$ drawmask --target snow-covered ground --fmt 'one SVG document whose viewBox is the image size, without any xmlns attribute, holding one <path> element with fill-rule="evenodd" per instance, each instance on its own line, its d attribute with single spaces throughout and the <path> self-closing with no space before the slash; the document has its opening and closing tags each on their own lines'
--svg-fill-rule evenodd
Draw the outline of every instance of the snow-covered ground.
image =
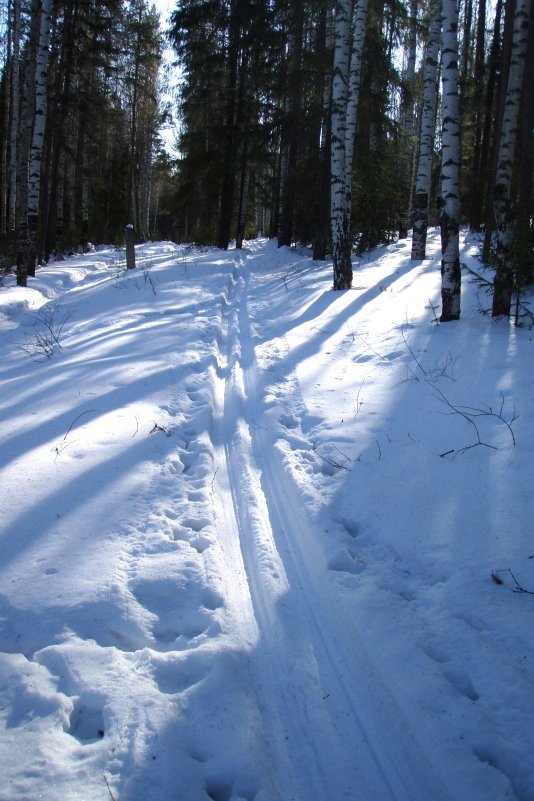
<svg viewBox="0 0 534 801">
<path fill-rule="evenodd" d="M 534 594 L 534 578 L 533 497 L 534 413 L 533 330 L 490 319 L 486 288 L 465 269 L 462 320 L 439 325 L 439 236 L 432 233 L 429 260 L 411 262 L 408 241 L 375 251 L 355 265 L 354 289 L 331 292 L 331 266 L 265 240 L 249 242 L 243 251 L 204 251 L 161 242 L 137 248 L 138 269 L 125 273 L 123 255 L 109 249 L 44 267 L 24 290 L 6 278 L 0 292 L 0 490 L 0 800 L 9 801 L 534 801 Z M 482 276 L 474 241 L 467 241 L 461 259 Z"/>
</svg>

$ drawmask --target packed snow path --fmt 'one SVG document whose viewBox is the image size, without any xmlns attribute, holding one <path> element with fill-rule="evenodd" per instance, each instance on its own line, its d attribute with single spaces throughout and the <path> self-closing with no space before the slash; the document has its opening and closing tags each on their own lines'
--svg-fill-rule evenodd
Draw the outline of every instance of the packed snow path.
<svg viewBox="0 0 534 801">
<path fill-rule="evenodd" d="M 216 498 L 227 512 L 220 527 L 233 564 L 242 566 L 244 581 L 249 590 L 238 613 L 251 622 L 251 636 L 257 640 L 251 662 L 251 674 L 270 760 L 275 769 L 277 798 L 292 799 L 358 798 L 409 799 L 446 798 L 436 775 L 425 762 L 421 747 L 416 745 L 393 700 L 376 681 L 377 669 L 365 661 L 362 646 L 348 618 L 344 618 L 336 598 L 332 604 L 313 567 L 318 558 L 305 536 L 309 524 L 301 510 L 302 503 L 287 475 L 270 428 L 260 416 L 267 387 L 272 385 L 272 372 L 283 373 L 278 366 L 286 354 L 271 355 L 271 370 L 258 371 L 248 310 L 253 255 L 238 260 L 228 301 L 226 333 L 226 364 L 223 399 L 219 405 L 221 437 L 226 446 L 218 464 L 221 471 Z M 295 375 L 283 375 L 294 410 L 303 407 Z M 279 422 L 301 435 L 301 421 L 282 408 L 277 411 Z M 311 460 L 314 447 L 302 439 L 299 447 L 309 448 Z"/>
<path fill-rule="evenodd" d="M 159 243 L 138 248 L 139 269 L 125 274 L 120 256 L 109 251 L 43 269 L 27 291 L 8 284 L 0 296 L 2 360 L 2 485 L 8 499 L 1 510 L 0 659 L 1 757 L 5 775 L 0 801 L 99 799 L 158 801 L 528 801 L 534 800 L 531 597 L 517 592 L 504 569 L 502 587 L 491 580 L 491 571 L 508 567 L 533 586 L 529 469 L 533 448 L 531 333 L 496 325 L 480 314 L 483 291 L 467 282 L 463 326 L 435 326 L 440 267 L 435 260 L 411 263 L 408 243 L 382 249 L 357 266 L 354 291 L 331 293 L 329 266 L 259 240 L 240 252 L 199 251 Z M 469 409 L 498 410 L 477 420 L 476 433 L 460 414 L 441 415 L 444 399 Z M 36 349 L 39 331 L 62 331 L 49 360 Z M 463 258 L 476 264 L 467 243 Z"/>
</svg>

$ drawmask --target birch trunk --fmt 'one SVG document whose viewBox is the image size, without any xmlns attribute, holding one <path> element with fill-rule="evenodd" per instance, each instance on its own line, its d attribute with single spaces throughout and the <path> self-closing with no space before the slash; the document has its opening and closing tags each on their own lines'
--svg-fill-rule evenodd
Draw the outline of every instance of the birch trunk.
<svg viewBox="0 0 534 801">
<path fill-rule="evenodd" d="M 28 225 L 29 249 L 27 270 L 29 275 L 35 275 L 35 260 L 37 249 L 41 175 L 41 170 L 47 110 L 47 85 L 51 20 L 51 0 L 41 0 L 39 41 L 36 65 L 35 82 L 35 112 L 32 141 L 30 152 L 28 194 Z"/>
<path fill-rule="evenodd" d="M 426 245 L 428 221 L 429 196 L 431 181 L 436 115 L 438 63 L 441 38 L 441 9 L 440 0 L 434 0 L 430 10 L 431 15 L 428 40 L 425 57 L 424 70 L 423 104 L 420 128 L 418 164 L 416 178 L 413 209 L 412 259 L 424 259 L 426 255 Z"/>
<path fill-rule="evenodd" d="M 459 177 L 460 141 L 458 75 L 458 9 L 456 0 L 442 0 L 442 83 L 443 105 L 441 189 L 441 238 L 442 242 L 441 285 L 442 310 L 440 322 L 458 320 L 460 316 L 461 276 L 459 254 Z"/>
<path fill-rule="evenodd" d="M 513 260 L 513 248 L 515 223 L 512 205 L 512 176 L 515 151 L 517 143 L 524 69 L 527 49 L 531 0 L 516 0 L 511 56 L 501 134 L 498 164 L 494 190 L 494 210 L 497 237 L 496 248 L 496 266 L 492 315 L 497 316 L 510 314 L 515 275 Z"/>
<path fill-rule="evenodd" d="M 366 29 L 368 6 L 368 0 L 358 0 L 354 11 L 352 31 L 353 35 L 348 92 L 345 155 L 345 213 L 347 217 L 346 228 L 350 235 L 350 221 L 352 198 L 352 178 L 355 141 L 357 125 L 361 79 L 363 51 Z"/>
<path fill-rule="evenodd" d="M 346 158 L 348 82 L 350 69 L 350 31 L 352 12 L 352 0 L 337 0 L 336 9 L 334 64 L 332 86 L 331 137 L 331 240 L 334 277 L 333 289 L 338 290 L 350 288 L 352 283 L 352 269 L 350 249 L 347 249 L 348 239 L 346 208 L 345 174 Z"/>
</svg>

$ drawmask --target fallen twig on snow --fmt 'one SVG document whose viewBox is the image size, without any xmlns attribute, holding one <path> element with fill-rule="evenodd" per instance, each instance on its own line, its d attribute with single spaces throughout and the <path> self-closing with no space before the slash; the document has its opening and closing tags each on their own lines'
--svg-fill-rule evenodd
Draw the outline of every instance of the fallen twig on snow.
<svg viewBox="0 0 534 801">
<path fill-rule="evenodd" d="M 343 469 L 350 472 L 351 468 L 341 464 L 335 461 L 324 456 L 315 449 L 314 451 L 324 462 L 337 469 Z M 335 448 L 338 450 L 340 449 Z M 347 458 L 349 457 L 344 457 Z"/>
<path fill-rule="evenodd" d="M 70 444 L 66 441 L 69 434 L 78 420 L 83 416 L 90 413 L 100 413 L 102 410 L 95 409 L 91 409 L 83 412 L 78 415 L 73 421 L 70 425 L 62 440 L 51 449 L 56 453 L 56 457 Z"/>
<path fill-rule="evenodd" d="M 149 434 L 151 434 L 155 432 L 160 431 L 169 437 L 171 434 L 167 429 L 161 426 L 155 422 L 153 427 Z"/>
<path fill-rule="evenodd" d="M 493 580 L 498 584 L 504 584 L 504 581 L 497 575 L 500 573 L 508 573 L 514 581 L 515 586 L 512 590 L 513 592 L 523 594 L 529 594 L 534 595 L 534 591 L 527 590 L 520 584 L 511 569 L 508 568 L 495 571 L 492 571 L 491 575 Z"/>
<path fill-rule="evenodd" d="M 492 449 L 497 450 L 496 446 L 490 444 L 482 441 L 479 429 L 476 422 L 477 418 L 486 417 L 494 418 L 501 421 L 508 429 L 514 445 L 516 441 L 512 426 L 513 422 L 518 418 L 515 409 L 510 419 L 505 418 L 503 412 L 505 400 L 504 396 L 501 392 L 501 405 L 499 411 L 494 411 L 490 406 L 486 409 L 461 405 L 456 405 L 449 400 L 439 388 L 434 387 L 435 392 L 434 397 L 444 404 L 450 411 L 443 414 L 459 415 L 475 430 L 477 441 L 458 450 L 452 449 L 440 455 L 442 457 L 454 453 L 455 455 L 465 453 L 466 451 L 478 446 L 484 446 Z"/>
<path fill-rule="evenodd" d="M 105 772 L 104 775 L 104 779 L 110 796 L 112 800 L 112 801 L 116 801 L 116 800 L 112 792 L 107 778 Z"/>
</svg>

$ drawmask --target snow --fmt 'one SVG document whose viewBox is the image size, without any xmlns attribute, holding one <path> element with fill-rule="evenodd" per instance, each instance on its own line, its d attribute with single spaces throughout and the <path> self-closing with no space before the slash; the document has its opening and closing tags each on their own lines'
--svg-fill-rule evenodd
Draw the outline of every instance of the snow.
<svg viewBox="0 0 534 801">
<path fill-rule="evenodd" d="M 353 290 L 332 292 L 332 265 L 264 240 L 248 241 L 244 250 L 217 251 L 159 242 L 139 247 L 136 270 L 125 271 L 124 254 L 110 249 L 48 265 L 22 290 L 9 276 L 0 290 L 0 444 L 0 721 L 1 801 L 170 801 L 534 801 L 534 703 L 532 465 L 534 442 L 533 331 L 487 315 L 491 299 L 472 271 L 487 279 L 472 237 L 463 242 L 463 310 L 460 322 L 439 325 L 439 232 L 433 231 L 428 260 L 411 262 L 409 241 L 378 249 L 356 261 Z"/>
</svg>

